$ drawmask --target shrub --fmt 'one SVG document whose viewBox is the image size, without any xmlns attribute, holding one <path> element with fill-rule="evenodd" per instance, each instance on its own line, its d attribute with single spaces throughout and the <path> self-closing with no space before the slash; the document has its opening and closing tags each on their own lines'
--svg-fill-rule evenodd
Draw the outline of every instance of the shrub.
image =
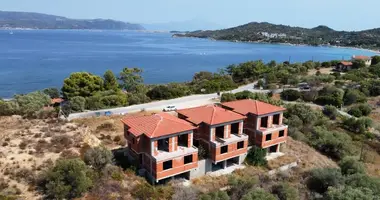
<svg viewBox="0 0 380 200">
<path fill-rule="evenodd" d="M 352 157 L 345 157 L 341 162 L 340 160 L 339 165 L 341 169 L 343 175 L 349 175 L 359 173 L 365 173 L 365 168 L 363 164 L 364 163 L 362 163 L 356 159 Z"/>
<path fill-rule="evenodd" d="M 226 192 L 224 191 L 218 191 L 220 190 L 212 192 L 206 194 L 202 194 L 199 199 L 202 200 L 229 200 L 230 198 Z"/>
<path fill-rule="evenodd" d="M 371 190 L 367 188 L 355 188 L 347 186 L 344 187 L 334 188 L 329 189 L 328 193 L 327 194 L 327 200 L 372 200 L 376 199 L 376 198 Z"/>
<path fill-rule="evenodd" d="M 259 166 L 265 166 L 267 163 L 267 159 L 266 161 L 265 157 L 267 153 L 266 149 L 264 149 L 254 146 L 252 146 L 252 147 L 249 151 L 246 158 L 246 162 L 250 165 Z"/>
<path fill-rule="evenodd" d="M 221 96 L 221 102 L 224 102 L 235 101 L 236 99 L 235 95 L 232 93 L 223 93 Z"/>
<path fill-rule="evenodd" d="M 344 91 L 333 86 L 327 86 L 320 90 L 318 94 L 320 96 L 314 101 L 318 104 L 323 105 L 332 105 L 338 107 L 340 107 L 343 103 L 343 101 Z"/>
<path fill-rule="evenodd" d="M 70 159 L 66 160 L 58 160 L 54 167 L 43 174 L 39 184 L 46 197 L 50 199 L 71 199 L 75 198 L 80 197 L 91 188 L 93 184 L 91 171 L 85 164 L 82 160 L 78 159 Z"/>
<path fill-rule="evenodd" d="M 75 96 L 70 99 L 69 103 L 71 110 L 72 111 L 76 112 L 80 112 L 84 111 L 85 107 L 86 99 L 83 97 L 79 96 Z"/>
<path fill-rule="evenodd" d="M 343 122 L 344 128 L 355 133 L 359 133 L 361 134 L 365 133 L 372 124 L 372 120 L 370 118 L 364 117 L 362 117 L 357 119 L 353 118 L 347 118 L 343 120 Z"/>
<path fill-rule="evenodd" d="M 146 182 L 144 182 L 137 184 L 132 190 L 132 196 L 138 199 L 170 199 L 174 192 L 172 187 L 168 186 L 153 186 Z"/>
<path fill-rule="evenodd" d="M 49 105 L 51 102 L 51 100 L 49 96 L 39 91 L 35 92 L 29 93 L 25 95 L 15 95 L 14 100 L 18 106 L 18 111 L 14 114 L 17 114 L 24 115 L 28 117 L 32 117 L 35 116 L 36 112 L 40 110 L 45 106 Z"/>
<path fill-rule="evenodd" d="M 107 179 L 112 179 L 118 181 L 122 181 L 124 178 L 124 173 L 122 169 L 122 168 L 119 167 L 111 164 L 107 164 L 102 170 L 101 172 L 102 174 L 102 178 Z"/>
<path fill-rule="evenodd" d="M 302 92 L 302 98 L 304 101 L 311 102 L 315 101 L 315 100 L 318 96 L 318 92 L 319 91 L 315 90 L 311 89 L 313 90 L 307 91 Z"/>
<path fill-rule="evenodd" d="M 281 95 L 281 99 L 289 101 L 293 101 L 297 100 L 301 97 L 301 93 L 299 91 L 295 90 L 286 90 L 282 92 Z"/>
<path fill-rule="evenodd" d="M 349 114 L 355 117 L 362 117 L 363 114 L 362 114 L 361 110 L 357 107 L 353 107 L 349 109 L 348 114 Z"/>
<path fill-rule="evenodd" d="M 248 191 L 252 189 L 254 185 L 258 183 L 258 179 L 256 177 L 246 176 L 234 175 L 230 175 L 228 178 L 229 189 L 228 193 L 229 193 L 231 198 L 234 199 L 241 199 Z"/>
<path fill-rule="evenodd" d="M 198 200 L 198 197 L 199 191 L 197 190 L 193 187 L 180 186 L 176 185 L 178 186 L 174 186 L 174 193 L 172 197 L 172 200 Z"/>
<path fill-rule="evenodd" d="M 50 96 L 50 98 L 59 98 L 60 96 L 59 90 L 56 88 L 47 88 L 43 90 L 43 94 L 44 93 Z"/>
<path fill-rule="evenodd" d="M 249 192 L 243 196 L 242 200 L 276 200 L 276 197 L 271 194 L 272 193 L 267 192 L 264 190 L 260 188 L 257 188 Z"/>
<path fill-rule="evenodd" d="M 315 169 L 310 172 L 310 176 L 307 181 L 307 185 L 310 190 L 320 193 L 325 193 L 329 187 L 331 187 L 338 186 L 342 184 L 344 180 L 339 169 L 331 168 L 324 168 L 320 169 Z"/>
<path fill-rule="evenodd" d="M 104 147 L 95 147 L 95 148 L 88 149 L 84 155 L 84 160 L 86 164 L 90 166 L 94 169 L 100 172 L 107 164 L 111 164 L 113 159 L 113 155 L 111 151 L 110 151 Z"/>
<path fill-rule="evenodd" d="M 345 184 L 354 188 L 368 188 L 372 190 L 375 195 L 379 196 L 380 194 L 380 179 L 376 177 L 371 177 L 367 175 L 364 173 L 355 173 L 357 174 L 350 175 L 346 177 Z"/>
<path fill-rule="evenodd" d="M 336 107 L 330 105 L 326 105 L 323 110 L 323 114 L 324 114 L 328 117 L 333 120 L 335 120 L 338 114 Z"/>
<path fill-rule="evenodd" d="M 361 103 L 366 102 L 366 95 L 360 91 L 356 89 L 350 89 L 346 90 L 343 98 L 344 102 L 345 105 L 349 105 L 357 103 Z"/>
<path fill-rule="evenodd" d="M 286 183 L 284 183 L 274 186 L 272 190 L 274 194 L 276 194 L 280 200 L 298 200 L 299 198 L 299 194 L 297 189 L 293 187 Z"/>
</svg>

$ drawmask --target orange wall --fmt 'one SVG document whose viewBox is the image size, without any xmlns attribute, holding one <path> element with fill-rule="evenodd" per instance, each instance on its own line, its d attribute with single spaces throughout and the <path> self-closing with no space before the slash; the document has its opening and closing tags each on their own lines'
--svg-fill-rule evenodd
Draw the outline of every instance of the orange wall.
<svg viewBox="0 0 380 200">
<path fill-rule="evenodd" d="M 247 152 L 248 142 L 248 140 L 245 140 L 244 143 L 244 147 L 241 149 L 237 149 L 237 143 L 229 144 L 228 147 L 228 152 L 223 154 L 219 153 L 221 152 L 221 147 L 215 147 L 217 148 L 212 147 L 211 152 L 211 157 L 214 162 L 217 162 L 231 158 L 236 157 Z"/>
<path fill-rule="evenodd" d="M 196 153 L 193 154 L 193 162 L 185 165 L 184 162 L 184 157 L 186 156 L 182 156 L 172 159 L 172 167 L 171 169 L 163 170 L 163 164 L 166 160 L 165 161 L 161 161 L 154 165 L 153 168 L 153 178 L 154 176 L 156 180 L 182 173 L 191 169 L 198 167 L 198 154 Z"/>
<path fill-rule="evenodd" d="M 256 144 L 263 148 L 266 148 L 270 146 L 284 142 L 287 140 L 288 131 L 287 127 L 284 131 L 284 136 L 280 138 L 279 135 L 279 131 L 272 132 L 272 137 L 270 141 L 265 141 L 265 135 L 268 135 L 266 134 L 261 137 L 258 137 L 258 139 L 256 141 L 260 143 Z"/>
</svg>

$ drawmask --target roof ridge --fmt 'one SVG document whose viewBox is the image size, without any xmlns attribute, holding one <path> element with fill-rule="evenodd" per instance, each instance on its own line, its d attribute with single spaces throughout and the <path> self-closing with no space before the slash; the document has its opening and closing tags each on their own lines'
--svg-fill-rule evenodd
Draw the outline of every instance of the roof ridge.
<svg viewBox="0 0 380 200">
<path fill-rule="evenodd" d="M 158 127 L 163 120 L 163 117 L 162 116 L 158 114 L 154 114 L 154 116 L 158 116 L 160 119 L 156 125 L 153 131 L 152 132 L 151 138 L 152 137 L 154 137 L 155 133 L 158 128 Z"/>
<path fill-rule="evenodd" d="M 257 113 L 261 113 L 259 111 L 259 108 L 257 102 L 259 101 L 255 100 L 254 100 L 256 108 Z"/>
<path fill-rule="evenodd" d="M 193 126 L 191 124 L 179 118 L 176 118 L 177 119 L 179 120 L 175 120 L 170 118 L 164 118 L 173 122 L 180 123 L 186 125 L 188 125 Z M 175 118 L 175 117 L 173 115 L 173 118 Z M 170 114 L 165 114 L 168 115 Z"/>
<path fill-rule="evenodd" d="M 211 107 L 213 108 L 211 118 L 211 124 L 213 124 L 215 111 L 215 106 Z"/>
</svg>

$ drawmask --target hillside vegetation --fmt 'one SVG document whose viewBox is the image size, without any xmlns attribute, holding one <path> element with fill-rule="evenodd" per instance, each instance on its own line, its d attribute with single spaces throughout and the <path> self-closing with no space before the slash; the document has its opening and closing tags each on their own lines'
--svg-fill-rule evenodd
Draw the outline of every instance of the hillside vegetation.
<svg viewBox="0 0 380 200">
<path fill-rule="evenodd" d="M 19 28 L 42 29 L 101 29 L 108 30 L 106 29 L 115 30 L 145 30 L 141 25 L 129 23 L 107 19 L 91 19 L 87 20 L 71 19 L 64 17 L 37 13 L 23 12 L 14 12 L 0 11 L 0 28 Z"/>
<path fill-rule="evenodd" d="M 322 25 L 311 29 L 305 28 L 282 25 L 278 25 L 265 22 L 262 23 L 254 22 L 247 24 L 227 29 L 212 31 L 197 31 L 184 34 L 175 34 L 174 37 L 189 37 L 208 38 L 217 40 L 221 40 L 253 42 L 284 43 L 298 44 L 315 45 L 331 45 L 368 48 L 380 48 L 380 28 L 370 30 L 347 32 L 349 31 L 337 31 Z"/>
</svg>

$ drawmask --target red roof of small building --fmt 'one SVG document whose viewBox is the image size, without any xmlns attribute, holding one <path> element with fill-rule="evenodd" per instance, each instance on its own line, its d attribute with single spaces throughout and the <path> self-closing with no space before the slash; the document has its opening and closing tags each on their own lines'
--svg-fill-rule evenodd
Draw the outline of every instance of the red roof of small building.
<svg viewBox="0 0 380 200">
<path fill-rule="evenodd" d="M 202 122 L 210 125 L 214 125 L 233 121 L 246 119 L 246 117 L 242 115 L 236 113 L 217 106 L 215 105 L 206 105 L 208 106 L 203 106 L 192 108 L 187 109 L 177 110 L 178 113 L 187 117 L 186 120 L 198 125 L 198 124 L 203 123 Z"/>
<path fill-rule="evenodd" d="M 356 55 L 358 56 L 353 56 L 353 59 L 360 60 L 370 60 L 371 58 L 372 57 L 361 55 Z"/>
<path fill-rule="evenodd" d="M 51 99 L 51 104 L 62 103 L 64 100 L 61 98 L 55 98 Z"/>
<path fill-rule="evenodd" d="M 178 118 L 167 113 L 159 113 L 147 116 L 132 116 L 124 118 L 121 121 L 129 127 L 129 132 L 135 136 L 139 136 L 143 134 L 150 138 L 154 138 L 182 132 L 189 131 L 196 128 L 190 123 L 184 120 Z"/>
<path fill-rule="evenodd" d="M 351 66 L 354 64 L 351 62 L 344 61 L 340 62 L 340 63 L 346 66 Z"/>
<path fill-rule="evenodd" d="M 286 110 L 286 109 L 282 107 L 276 106 L 270 104 L 255 100 L 247 99 L 243 99 L 245 100 L 241 100 L 223 103 L 222 105 L 229 108 L 233 109 L 233 111 L 239 113 L 243 115 L 248 115 L 246 114 L 251 113 L 257 115 L 262 115 L 276 112 L 280 112 Z"/>
</svg>

